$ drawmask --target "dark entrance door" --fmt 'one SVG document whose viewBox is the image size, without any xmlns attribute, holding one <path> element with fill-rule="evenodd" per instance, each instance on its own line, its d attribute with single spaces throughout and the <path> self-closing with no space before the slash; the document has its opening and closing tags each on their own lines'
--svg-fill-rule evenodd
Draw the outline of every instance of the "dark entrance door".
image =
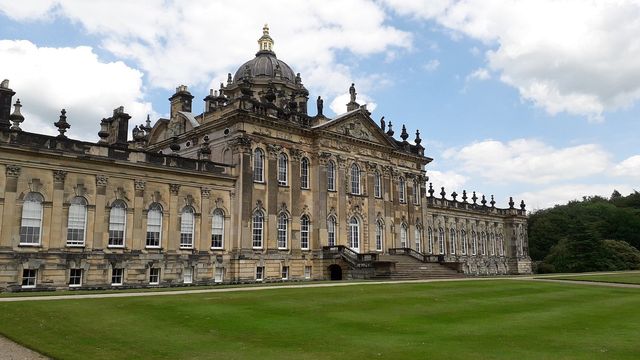
<svg viewBox="0 0 640 360">
<path fill-rule="evenodd" d="M 328 266 L 328 269 L 330 273 L 330 279 L 333 280 L 342 280 L 342 270 L 340 266 L 335 264 Z"/>
</svg>

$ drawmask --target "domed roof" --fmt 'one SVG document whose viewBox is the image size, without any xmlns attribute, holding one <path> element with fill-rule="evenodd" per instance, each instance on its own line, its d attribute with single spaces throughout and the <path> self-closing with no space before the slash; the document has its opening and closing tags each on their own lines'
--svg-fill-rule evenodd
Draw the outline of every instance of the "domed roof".
<svg viewBox="0 0 640 360">
<path fill-rule="evenodd" d="M 274 52 L 267 50 L 262 50 L 257 53 L 255 58 L 243 64 L 236 72 L 233 79 L 234 83 L 236 83 L 245 78 L 267 78 L 283 80 L 288 82 L 295 83 L 295 73 L 285 62 L 278 60 Z"/>
</svg>

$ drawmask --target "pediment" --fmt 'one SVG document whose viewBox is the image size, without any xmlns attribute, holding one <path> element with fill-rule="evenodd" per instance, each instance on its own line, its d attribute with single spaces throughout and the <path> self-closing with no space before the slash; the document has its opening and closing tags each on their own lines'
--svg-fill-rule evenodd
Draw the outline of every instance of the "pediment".
<svg viewBox="0 0 640 360">
<path fill-rule="evenodd" d="M 361 140 L 373 143 L 378 145 L 396 148 L 395 144 L 378 126 L 370 117 L 361 111 L 357 110 L 338 117 L 316 128 L 320 130 L 356 140 Z"/>
</svg>

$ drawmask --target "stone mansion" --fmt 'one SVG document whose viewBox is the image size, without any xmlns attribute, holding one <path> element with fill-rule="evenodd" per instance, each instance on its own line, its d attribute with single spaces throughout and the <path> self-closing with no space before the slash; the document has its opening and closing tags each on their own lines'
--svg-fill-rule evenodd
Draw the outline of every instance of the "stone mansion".
<svg viewBox="0 0 640 360">
<path fill-rule="evenodd" d="M 100 122 L 98 143 L 73 140 L 64 134 L 71 125 L 63 109 L 55 125 L 61 134 L 53 136 L 21 131 L 21 105 L 6 79 L 0 86 L 0 291 L 144 287 L 201 284 L 360 278 L 398 278 L 403 271 L 418 277 L 447 274 L 453 276 L 531 273 L 525 205 L 510 201 L 507 208 L 497 208 L 494 201 L 471 194 L 447 194 L 444 188 L 435 190 L 428 182 L 427 165 L 433 160 L 426 156 L 419 131 L 410 137 L 404 125 L 397 132 L 391 122 L 374 121 L 365 107 L 359 104 L 355 87 L 352 83 L 347 112 L 331 119 L 323 115 L 323 99 L 316 98 L 316 115 L 308 114 L 309 94 L 297 72 L 277 57 L 266 25 L 255 57 L 245 63 L 217 89 L 206 96 L 203 114 L 192 113 L 193 96 L 186 86 L 179 86 L 170 98 L 170 116 L 136 126 L 129 137 L 129 116 L 121 106 Z"/>
</svg>

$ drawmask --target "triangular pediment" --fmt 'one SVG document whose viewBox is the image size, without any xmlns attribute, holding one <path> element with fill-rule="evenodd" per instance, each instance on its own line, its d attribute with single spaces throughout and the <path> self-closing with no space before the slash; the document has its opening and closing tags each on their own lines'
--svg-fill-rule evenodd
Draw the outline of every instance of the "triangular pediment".
<svg viewBox="0 0 640 360">
<path fill-rule="evenodd" d="M 360 140 L 370 142 L 379 145 L 396 148 L 396 144 L 390 139 L 366 113 L 359 109 L 354 111 L 346 113 L 315 128 L 315 129 L 320 130 L 356 140 Z"/>
</svg>

